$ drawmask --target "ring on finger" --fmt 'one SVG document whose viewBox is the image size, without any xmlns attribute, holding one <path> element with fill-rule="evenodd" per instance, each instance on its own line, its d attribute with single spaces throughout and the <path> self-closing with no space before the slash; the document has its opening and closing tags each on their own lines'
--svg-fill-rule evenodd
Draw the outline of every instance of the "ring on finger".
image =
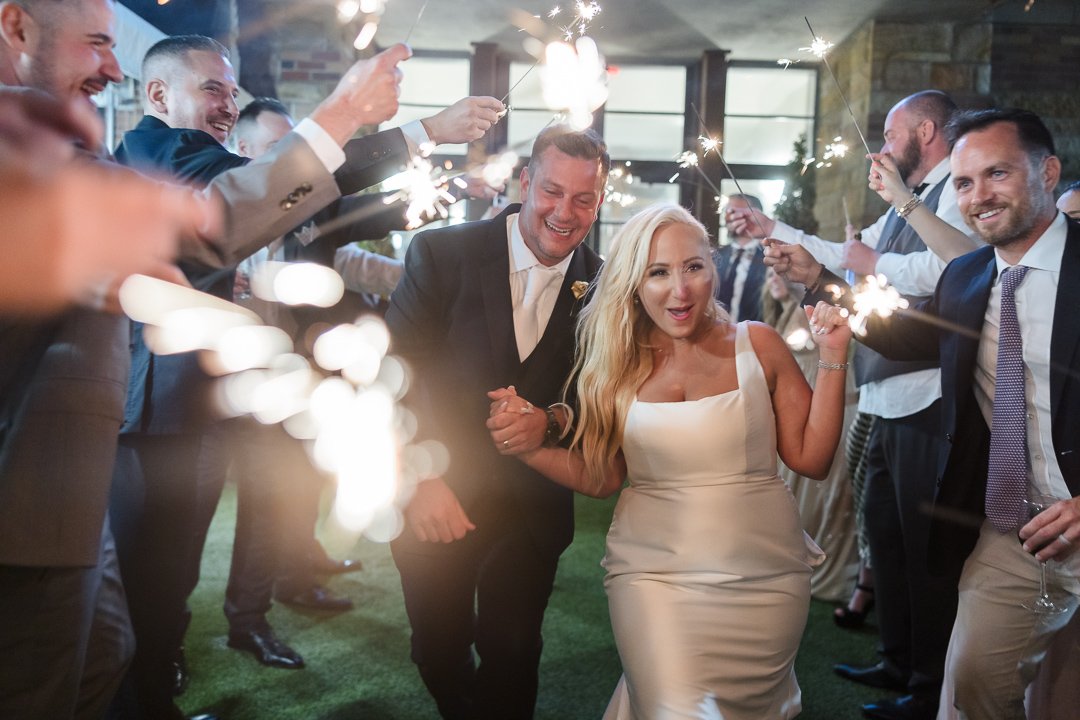
<svg viewBox="0 0 1080 720">
<path fill-rule="evenodd" d="M 1066 546 L 1071 546 L 1072 542 L 1066 537 L 1064 533 L 1058 535 L 1057 539 Z"/>
<path fill-rule="evenodd" d="M 510 444 L 509 440 L 503 440 L 502 443 L 503 448 L 509 448 Z"/>
</svg>

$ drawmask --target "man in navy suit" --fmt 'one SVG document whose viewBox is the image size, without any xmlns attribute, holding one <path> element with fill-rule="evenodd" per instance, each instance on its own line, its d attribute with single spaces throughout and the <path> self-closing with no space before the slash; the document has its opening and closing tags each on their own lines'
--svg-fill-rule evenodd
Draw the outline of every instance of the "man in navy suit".
<svg viewBox="0 0 1080 720">
<path fill-rule="evenodd" d="M 596 219 L 610 162 L 605 145 L 594 131 L 575 132 L 558 125 L 542 130 L 520 179 L 522 201 L 493 219 L 422 233 L 414 238 L 407 253 L 404 276 L 392 295 L 387 318 L 394 350 L 411 364 L 415 379 L 409 399 L 420 424 L 419 437 L 440 441 L 450 452 L 450 466 L 440 476 L 421 479 L 405 511 L 405 531 L 392 545 L 412 629 L 412 657 L 443 718 L 509 720 L 531 719 L 537 694 L 542 619 L 553 584 L 558 558 L 574 535 L 572 495 L 511 457 L 501 457 L 488 433 L 489 391 L 511 386 L 536 409 L 520 416 L 520 426 L 506 430 L 505 447 L 534 447 L 559 440 L 569 422 L 563 408 L 553 409 L 571 367 L 580 290 L 599 271 L 600 257 L 581 244 Z M 474 665 L 473 646 L 481 663 Z"/>
<path fill-rule="evenodd" d="M 1027 111 L 995 109 L 962 113 L 950 123 L 952 179 L 965 220 L 989 245 L 957 259 L 945 269 L 934 295 L 911 312 L 871 320 L 865 341 L 887 356 L 902 359 L 939 359 L 942 367 L 942 422 L 945 444 L 940 458 L 930 548 L 932 564 L 945 571 L 962 566 L 958 612 L 949 646 L 942 709 L 956 708 L 966 718 L 1024 718 L 1024 694 L 1054 634 L 1068 622 L 1080 591 L 1080 496 L 1080 284 L 1080 223 L 1055 209 L 1053 193 L 1061 171 L 1051 135 L 1039 117 Z M 1068 612 L 1042 618 L 1026 608 L 1039 592 L 1039 561 L 1054 560 Z M 1023 514 L 1023 499 L 1038 494 L 1059 498 L 1032 521 Z M 789 253 L 788 248 L 770 249 L 769 256 Z"/>
<path fill-rule="evenodd" d="M 719 248 L 714 253 L 713 260 L 716 265 L 719 281 L 715 295 L 736 322 L 746 320 L 761 321 L 761 297 L 765 274 L 760 238 L 754 236 L 753 231 L 761 232 L 754 223 L 741 225 L 738 231 L 732 226 L 727 227 L 730 243 Z M 759 211 L 763 209 L 760 199 L 755 196 L 746 194 L 736 194 L 729 197 L 726 214 L 736 209 L 754 209 Z"/>
</svg>

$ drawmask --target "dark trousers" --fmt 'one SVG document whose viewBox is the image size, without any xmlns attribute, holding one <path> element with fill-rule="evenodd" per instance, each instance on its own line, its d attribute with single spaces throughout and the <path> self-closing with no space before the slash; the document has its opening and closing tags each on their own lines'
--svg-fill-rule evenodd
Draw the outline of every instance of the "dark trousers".
<svg viewBox="0 0 1080 720">
<path fill-rule="evenodd" d="M 0 566 L 0 717 L 22 720 L 99 720 L 114 696 L 134 651 L 134 643 L 112 537 L 107 522 L 103 530 L 100 559 L 95 567 L 36 567 Z"/>
<path fill-rule="evenodd" d="M 875 583 L 882 654 L 887 664 L 899 675 L 909 679 L 909 692 L 936 704 L 942 683 L 946 652 L 957 607 L 959 577 L 931 575 L 928 569 L 928 543 L 931 509 L 935 492 L 940 438 L 940 399 L 926 409 L 906 417 L 893 419 L 879 418 L 872 430 L 867 451 L 865 511 Z"/>
<path fill-rule="evenodd" d="M 418 542 L 409 531 L 392 545 L 394 560 L 400 572 L 407 614 L 412 628 L 412 657 L 443 718 L 450 720 L 521 720 L 532 718 L 538 689 L 538 668 L 542 647 L 541 624 L 554 581 L 558 555 L 538 549 L 511 503 L 491 501 L 486 509 L 470 511 L 470 518 L 478 527 L 462 540 L 447 544 Z M 480 663 L 474 663 L 473 647 Z"/>
<path fill-rule="evenodd" d="M 111 714 L 113 718 L 159 720 L 183 716 L 173 702 L 172 692 L 174 679 L 172 662 L 186 625 L 185 616 L 186 587 L 189 577 L 196 508 L 196 467 L 200 436 L 196 433 L 183 435 L 157 435 L 135 434 L 121 435 L 109 513 L 116 539 L 118 556 L 136 639 L 136 655 Z"/>
</svg>

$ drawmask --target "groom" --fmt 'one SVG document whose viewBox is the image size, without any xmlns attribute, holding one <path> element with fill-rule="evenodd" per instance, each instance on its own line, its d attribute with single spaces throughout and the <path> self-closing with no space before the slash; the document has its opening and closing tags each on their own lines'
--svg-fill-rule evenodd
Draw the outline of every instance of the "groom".
<svg viewBox="0 0 1080 720">
<path fill-rule="evenodd" d="M 537 693 L 537 671 L 542 647 L 541 626 L 561 552 L 570 544 L 573 532 L 572 495 L 511 457 L 502 457 L 492 445 L 487 428 L 489 389 L 512 386 L 537 409 L 520 417 L 520 430 L 507 445 L 529 447 L 559 440 L 569 420 L 562 406 L 553 409 L 573 362 L 575 320 L 580 306 L 575 291 L 597 274 L 601 258 L 582 244 L 597 216 L 610 163 L 605 143 L 596 133 L 552 125 L 540 133 L 520 177 L 521 205 L 512 205 L 494 219 L 417 234 L 407 253 L 403 278 L 393 294 L 387 319 L 395 351 L 410 362 L 416 379 L 408 400 L 419 420 L 419 438 L 439 440 L 450 452 L 450 464 L 442 476 L 421 480 L 405 512 L 406 530 L 392 545 L 412 629 L 412 658 L 444 719 L 531 719 Z"/>
</svg>

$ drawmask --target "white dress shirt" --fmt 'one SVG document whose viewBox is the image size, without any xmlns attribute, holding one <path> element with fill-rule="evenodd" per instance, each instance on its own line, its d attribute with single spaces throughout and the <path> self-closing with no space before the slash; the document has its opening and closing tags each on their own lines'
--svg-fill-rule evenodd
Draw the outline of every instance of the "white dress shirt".
<svg viewBox="0 0 1080 720">
<path fill-rule="evenodd" d="M 859 411 L 887 418 L 906 417 L 927 408 L 941 396 L 940 369 L 926 369 L 867 383 L 860 388 Z M 879 258 L 875 270 L 885 275 L 898 291 L 906 295 L 925 296 L 933 293 L 946 263 L 929 250 L 906 254 L 886 253 Z M 778 221 L 772 235 L 785 242 L 803 245 L 818 261 L 823 263 L 832 271 L 843 276 L 844 270 L 841 265 L 844 244 L 824 240 Z M 939 198 L 936 215 L 972 238 L 975 234 L 963 222 L 956 200 L 955 190 L 951 182 L 947 182 Z M 895 210 L 891 207 L 882 217 L 861 232 L 862 242 L 875 249 L 884 240 L 881 236 L 886 223 Z M 948 175 L 950 168 L 946 157 L 925 176 L 927 187 L 919 197 L 925 197 L 935 185 Z"/>
<path fill-rule="evenodd" d="M 333 173 L 345 163 L 346 157 L 344 151 L 324 129 L 313 120 L 304 117 L 292 130 L 305 140 L 322 163 L 328 172 Z M 405 123 L 401 128 L 409 153 L 415 155 L 419 146 L 431 142 L 420 120 Z"/>
<path fill-rule="evenodd" d="M 1035 491 L 1061 498 L 1072 497 L 1057 462 L 1051 433 L 1050 348 L 1060 271 L 1067 233 L 1065 215 L 1059 212 L 1052 224 L 1022 258 L 1019 264 L 1030 268 L 1014 294 L 1025 369 L 1025 395 L 1028 449 L 1030 470 L 1029 483 Z M 1000 281 L 1003 271 L 1010 266 L 995 252 L 998 273 L 993 286 L 985 315 L 978 351 L 975 373 L 975 396 L 988 427 L 992 426 L 998 344 L 1001 292 Z"/>
<path fill-rule="evenodd" d="M 513 213 L 507 217 L 507 228 L 509 261 L 509 281 L 514 320 L 515 336 L 518 341 L 519 359 L 524 361 L 533 350 L 545 331 L 567 270 L 573 257 L 573 252 L 554 266 L 548 267 L 542 265 L 526 244 L 518 226 L 518 213 Z M 525 307 L 524 301 L 531 271 L 552 274 L 532 308 Z M 524 317 L 530 312 L 536 315 L 535 337 L 531 337 L 532 319 Z"/>
</svg>

